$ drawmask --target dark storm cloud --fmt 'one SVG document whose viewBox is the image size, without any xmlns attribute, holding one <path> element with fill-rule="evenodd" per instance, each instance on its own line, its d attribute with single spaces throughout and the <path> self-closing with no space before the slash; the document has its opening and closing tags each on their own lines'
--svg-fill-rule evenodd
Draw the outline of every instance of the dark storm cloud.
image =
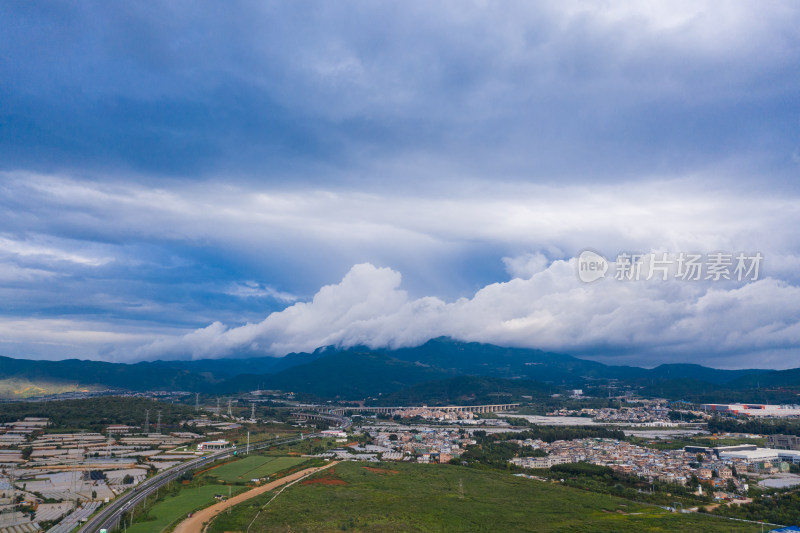
<svg viewBox="0 0 800 533">
<path fill-rule="evenodd" d="M 4 126 L 0 146 L 4 169 L 128 171 L 157 175 L 208 176 L 222 171 L 269 181 L 333 182 L 402 158 L 427 158 L 455 173 L 496 173 L 507 179 L 627 179 L 639 173 L 681 172 L 731 159 L 753 161 L 783 179 L 795 169 L 791 152 L 800 146 L 798 84 L 797 11 L 786 4 L 765 3 L 756 14 L 740 6 L 729 6 L 725 16 L 710 6 L 676 5 L 672 15 L 637 6 L 603 12 L 581 3 L 497 6 L 456 3 L 351 4 L 207 3 L 43 4 L 13 1 L 1 7 L 5 30 L 0 40 L 0 99 Z M 386 181 L 416 178 L 385 173 Z"/>
</svg>

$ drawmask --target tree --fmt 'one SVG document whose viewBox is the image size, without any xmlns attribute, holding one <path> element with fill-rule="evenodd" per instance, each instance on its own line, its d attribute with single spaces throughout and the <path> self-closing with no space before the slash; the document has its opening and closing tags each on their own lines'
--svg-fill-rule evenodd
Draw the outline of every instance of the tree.
<svg viewBox="0 0 800 533">
<path fill-rule="evenodd" d="M 123 477 L 122 484 L 128 485 L 126 484 L 132 484 L 134 479 L 130 474 L 127 474 Z"/>
<path fill-rule="evenodd" d="M 736 487 L 735 483 L 732 479 L 728 479 L 726 489 L 729 492 L 736 492 Z"/>
<path fill-rule="evenodd" d="M 702 463 L 705 457 L 704 454 L 700 453 L 699 452 L 696 456 L 696 460 L 698 463 Z"/>
<path fill-rule="evenodd" d="M 390 434 L 388 438 L 389 438 L 390 441 L 394 442 L 398 440 L 398 436 L 395 434 Z"/>
</svg>

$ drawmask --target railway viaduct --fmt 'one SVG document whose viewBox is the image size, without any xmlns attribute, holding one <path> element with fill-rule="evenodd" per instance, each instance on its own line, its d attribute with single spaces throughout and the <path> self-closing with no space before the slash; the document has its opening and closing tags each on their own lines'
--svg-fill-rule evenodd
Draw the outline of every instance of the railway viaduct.
<svg viewBox="0 0 800 533">
<path fill-rule="evenodd" d="M 519 407 L 520 403 L 511 403 L 509 404 L 495 404 L 464 406 L 415 406 L 393 407 L 340 407 L 318 406 L 310 407 L 315 411 L 343 416 L 348 412 L 353 412 L 357 413 L 364 412 L 390 414 L 403 410 L 410 409 L 428 409 L 446 412 L 470 412 L 478 414 L 500 412 L 512 410 Z"/>
</svg>

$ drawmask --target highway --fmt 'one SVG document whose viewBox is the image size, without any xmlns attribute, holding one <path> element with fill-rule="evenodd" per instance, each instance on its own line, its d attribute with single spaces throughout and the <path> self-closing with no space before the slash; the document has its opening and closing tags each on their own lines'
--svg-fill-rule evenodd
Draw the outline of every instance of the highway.
<svg viewBox="0 0 800 533">
<path fill-rule="evenodd" d="M 111 531 L 117 527 L 123 514 L 141 504 L 146 497 L 169 482 L 177 479 L 187 472 L 195 470 L 220 459 L 232 456 L 236 452 L 243 451 L 242 448 L 224 450 L 208 456 L 202 457 L 177 465 L 158 474 L 146 480 L 133 489 L 126 492 L 116 498 L 92 517 L 79 529 L 77 533 L 94 533 L 104 529 Z M 250 447 L 251 451 L 299 441 L 305 438 L 316 437 L 315 433 L 302 436 L 289 437 L 251 444 Z"/>
</svg>

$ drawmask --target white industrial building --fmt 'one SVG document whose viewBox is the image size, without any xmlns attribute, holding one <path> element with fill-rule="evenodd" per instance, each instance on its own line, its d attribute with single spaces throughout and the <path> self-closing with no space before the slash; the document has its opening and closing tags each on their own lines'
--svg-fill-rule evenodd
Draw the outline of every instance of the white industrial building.
<svg viewBox="0 0 800 533">
<path fill-rule="evenodd" d="M 792 462 L 796 464 L 800 464 L 800 451 L 790 450 L 782 450 L 766 448 L 742 449 L 734 449 L 737 447 L 729 447 L 733 449 L 717 448 L 719 458 L 723 460 L 739 460 L 750 464 L 768 461 L 773 462 L 779 461 L 786 462 Z"/>
<path fill-rule="evenodd" d="M 198 444 L 197 449 L 200 451 L 217 450 L 221 450 L 226 449 L 230 447 L 229 441 L 223 440 L 216 440 L 214 441 L 209 441 Z"/>
<path fill-rule="evenodd" d="M 779 460 L 778 450 L 763 448 L 757 448 L 754 450 L 721 450 L 719 453 L 719 458 L 723 460 L 733 460 L 737 459 L 749 463 L 754 463 L 766 461 L 774 461 Z"/>
<path fill-rule="evenodd" d="M 780 460 L 788 462 L 792 462 L 796 464 L 800 464 L 800 451 L 792 450 L 775 450 L 778 452 L 778 456 Z"/>
</svg>

